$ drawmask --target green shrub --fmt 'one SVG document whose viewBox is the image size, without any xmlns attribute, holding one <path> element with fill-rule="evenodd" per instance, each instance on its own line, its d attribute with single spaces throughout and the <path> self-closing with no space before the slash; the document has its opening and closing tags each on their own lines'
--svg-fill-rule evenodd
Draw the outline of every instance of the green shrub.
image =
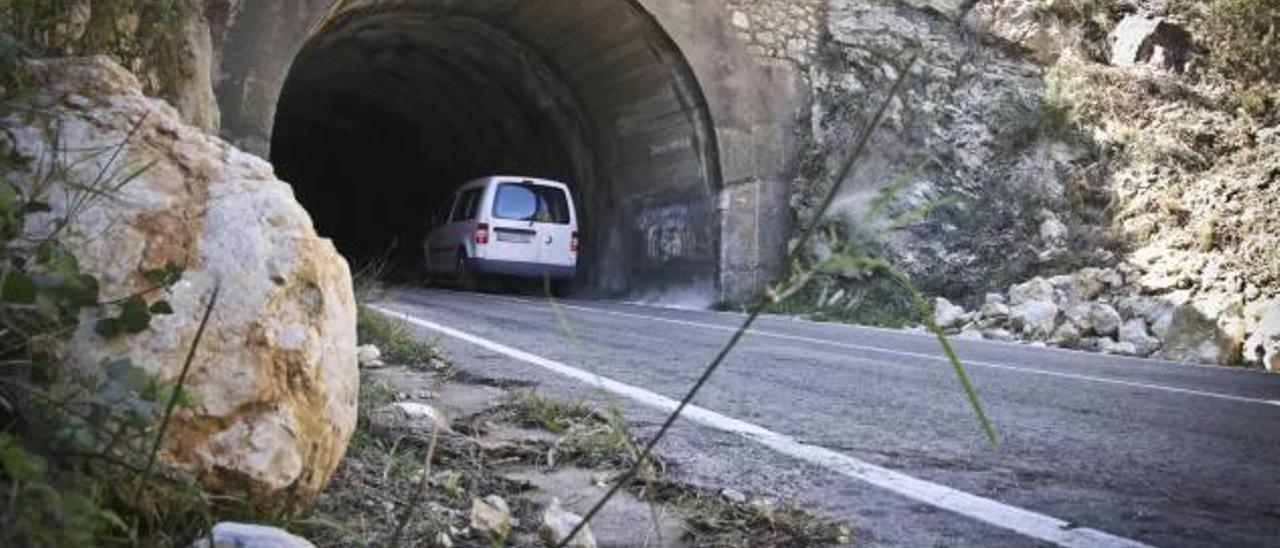
<svg viewBox="0 0 1280 548">
<path fill-rule="evenodd" d="M 1265 81 L 1280 84 L 1280 2 L 1273 0 L 1212 0 L 1206 15 L 1201 42 L 1209 49 L 1212 66 L 1226 77 L 1250 82 Z"/>
</svg>

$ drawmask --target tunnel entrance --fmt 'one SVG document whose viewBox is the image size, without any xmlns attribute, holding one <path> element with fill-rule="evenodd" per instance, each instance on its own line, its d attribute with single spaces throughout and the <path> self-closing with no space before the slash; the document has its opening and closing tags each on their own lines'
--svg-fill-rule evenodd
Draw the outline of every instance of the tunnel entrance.
<svg viewBox="0 0 1280 548">
<path fill-rule="evenodd" d="M 634 297 L 677 291 L 717 295 L 719 259 L 719 162 L 714 132 L 700 88 L 680 52 L 651 17 L 630 0 L 573 0 L 509 2 L 494 1 L 386 3 L 381 8 L 337 9 L 318 26 L 293 63 L 278 102 L 270 155 L 281 178 L 290 182 L 322 235 L 331 238 L 355 266 L 388 253 L 401 276 L 420 271 L 427 216 L 463 182 L 486 175 L 523 175 L 567 182 L 577 198 L 582 245 L 576 293 Z"/>
</svg>

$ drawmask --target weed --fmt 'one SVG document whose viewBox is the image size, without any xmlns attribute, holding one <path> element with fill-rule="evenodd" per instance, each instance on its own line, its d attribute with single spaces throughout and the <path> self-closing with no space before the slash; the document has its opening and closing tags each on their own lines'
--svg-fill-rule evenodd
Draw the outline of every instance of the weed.
<svg viewBox="0 0 1280 548">
<path fill-rule="evenodd" d="M 660 488 L 656 498 L 669 507 L 674 515 L 682 521 L 693 543 L 700 546 L 800 546 L 849 545 L 852 540 L 852 528 L 842 521 L 787 505 L 779 505 L 766 501 L 758 501 L 747 504 L 735 504 L 716 494 L 665 485 Z"/>
<path fill-rule="evenodd" d="M 546 396 L 534 390 L 527 389 L 515 391 L 511 396 L 510 404 L 524 427 L 538 427 L 557 434 L 564 434 L 576 425 L 591 421 L 596 418 L 595 412 L 583 403 L 577 402 L 568 402 Z"/>
<path fill-rule="evenodd" d="M 360 306 L 358 310 L 357 327 L 358 338 L 361 343 L 377 345 L 386 357 L 395 362 L 408 365 L 422 365 L 440 357 L 436 345 L 419 340 L 411 330 L 403 323 L 395 320 L 365 306 Z"/>
</svg>

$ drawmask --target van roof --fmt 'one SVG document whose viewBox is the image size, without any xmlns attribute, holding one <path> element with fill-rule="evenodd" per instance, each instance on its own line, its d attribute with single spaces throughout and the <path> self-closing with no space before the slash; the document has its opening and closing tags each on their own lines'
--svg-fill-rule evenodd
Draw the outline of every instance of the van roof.
<svg viewBox="0 0 1280 548">
<path fill-rule="evenodd" d="M 534 183 L 568 189 L 568 185 L 565 182 L 522 175 L 490 175 L 471 180 L 463 186 L 477 185 L 482 183 L 486 185 L 496 180 L 514 180 L 522 182 L 526 181 Z"/>
</svg>

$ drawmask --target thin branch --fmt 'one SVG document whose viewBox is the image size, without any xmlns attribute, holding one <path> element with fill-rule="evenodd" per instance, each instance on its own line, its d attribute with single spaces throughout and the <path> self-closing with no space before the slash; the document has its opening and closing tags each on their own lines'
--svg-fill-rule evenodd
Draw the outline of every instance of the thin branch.
<svg viewBox="0 0 1280 548">
<path fill-rule="evenodd" d="M 432 426 L 431 435 L 424 461 L 424 468 L 416 490 L 406 505 L 402 513 L 392 537 L 391 546 L 399 546 L 402 535 L 410 520 L 427 493 L 431 474 L 433 457 L 437 446 L 441 423 L 431 417 Z"/>
<path fill-rule="evenodd" d="M 183 390 L 198 347 L 216 304 L 221 286 L 216 284 L 190 347 L 175 387 L 166 407 L 158 432 L 154 441 L 142 474 L 139 478 L 139 486 L 145 484 L 151 473 L 158 453 L 171 420 L 174 409 Z"/>
</svg>

